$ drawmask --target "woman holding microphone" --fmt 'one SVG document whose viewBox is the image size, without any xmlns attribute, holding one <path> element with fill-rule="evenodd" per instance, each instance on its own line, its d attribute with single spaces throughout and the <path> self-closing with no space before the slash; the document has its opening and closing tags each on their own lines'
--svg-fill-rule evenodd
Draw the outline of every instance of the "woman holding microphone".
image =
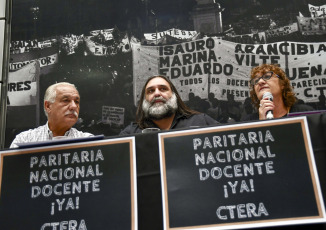
<svg viewBox="0 0 326 230">
<path fill-rule="evenodd" d="M 276 118 L 286 117 L 289 113 L 296 112 L 310 111 L 314 109 L 307 105 L 303 104 L 299 104 L 296 98 L 289 80 L 285 73 L 279 66 L 272 64 L 263 64 L 252 69 L 249 83 L 250 87 L 250 95 L 252 102 L 256 108 L 258 112 L 249 115 L 243 120 L 262 120 Z"/>
</svg>

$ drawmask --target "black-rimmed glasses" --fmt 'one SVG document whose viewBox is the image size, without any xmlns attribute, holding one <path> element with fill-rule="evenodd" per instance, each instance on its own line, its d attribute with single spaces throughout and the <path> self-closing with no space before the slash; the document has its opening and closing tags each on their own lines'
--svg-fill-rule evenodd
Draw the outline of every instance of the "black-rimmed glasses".
<svg viewBox="0 0 326 230">
<path fill-rule="evenodd" d="M 279 76 L 273 72 L 271 71 L 268 72 L 264 74 L 264 75 L 260 77 L 256 77 L 250 80 L 250 85 L 253 86 L 257 85 L 260 79 L 263 79 L 265 81 L 269 80 L 273 75 L 274 73 L 279 79 Z"/>
</svg>

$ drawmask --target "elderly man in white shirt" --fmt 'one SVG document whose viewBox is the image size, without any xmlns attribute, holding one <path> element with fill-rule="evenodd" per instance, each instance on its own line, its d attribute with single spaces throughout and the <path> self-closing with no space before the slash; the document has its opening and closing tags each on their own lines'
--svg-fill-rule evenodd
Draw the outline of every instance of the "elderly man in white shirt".
<svg viewBox="0 0 326 230">
<path fill-rule="evenodd" d="M 70 138 L 87 137 L 94 136 L 93 134 L 89 133 L 82 132 L 72 127 L 78 120 L 80 105 L 80 97 L 79 93 L 74 85 L 66 82 L 61 82 L 50 86 L 45 92 L 44 101 L 44 110 L 47 117 L 48 121 L 45 125 L 32 129 L 23 132 L 17 135 L 11 144 L 10 148 L 18 147 L 17 143 L 24 143 L 33 142 L 46 141 L 58 138 Z"/>
</svg>

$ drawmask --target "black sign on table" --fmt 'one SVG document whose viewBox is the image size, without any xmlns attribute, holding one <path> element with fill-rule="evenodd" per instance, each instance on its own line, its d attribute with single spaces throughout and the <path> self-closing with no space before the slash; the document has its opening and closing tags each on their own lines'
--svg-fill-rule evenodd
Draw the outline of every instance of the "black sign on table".
<svg viewBox="0 0 326 230">
<path fill-rule="evenodd" d="M 135 147 L 135 139 L 131 137 L 89 142 L 62 145 L 1 152 L 0 191 L 0 230 L 36 229 L 53 230 L 118 229 L 137 230 L 137 203 Z"/>
<path fill-rule="evenodd" d="M 203 229 L 211 227 L 215 229 L 256 227 L 325 222 L 325 211 L 308 132 L 306 119 L 303 117 L 268 121 L 173 132 L 159 134 L 161 169 L 164 224 L 164 229 Z"/>
</svg>

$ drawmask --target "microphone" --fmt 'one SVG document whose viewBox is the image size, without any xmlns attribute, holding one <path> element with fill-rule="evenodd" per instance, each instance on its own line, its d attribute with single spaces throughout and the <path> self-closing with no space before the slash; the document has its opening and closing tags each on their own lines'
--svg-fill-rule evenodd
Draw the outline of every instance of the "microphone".
<svg viewBox="0 0 326 230">
<path fill-rule="evenodd" d="M 270 92 L 266 92 L 264 93 L 262 98 L 267 98 L 271 101 L 273 101 L 273 96 Z M 267 111 L 266 115 L 266 119 L 272 119 L 274 118 L 273 113 L 273 112 L 274 111 L 270 110 L 268 111 Z"/>
</svg>

